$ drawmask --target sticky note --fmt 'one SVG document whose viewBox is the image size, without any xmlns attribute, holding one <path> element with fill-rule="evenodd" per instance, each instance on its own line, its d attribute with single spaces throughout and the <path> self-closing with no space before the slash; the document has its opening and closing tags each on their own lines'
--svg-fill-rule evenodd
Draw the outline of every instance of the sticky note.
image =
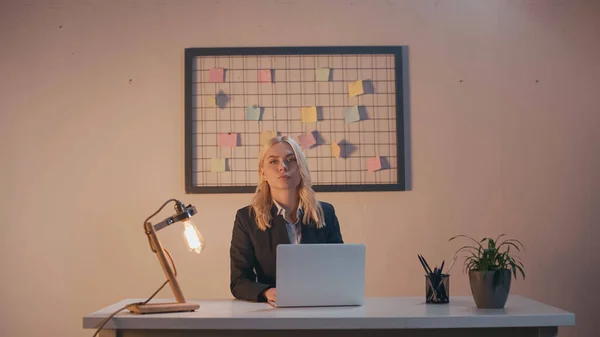
<svg viewBox="0 0 600 337">
<path fill-rule="evenodd" d="M 260 70 L 259 71 L 259 82 L 272 82 L 272 77 L 271 70 L 269 69 L 262 69 Z"/>
<path fill-rule="evenodd" d="M 211 171 L 214 172 L 222 172 L 226 171 L 226 165 L 225 163 L 226 159 L 224 158 L 212 158 L 211 161 Z"/>
<path fill-rule="evenodd" d="M 260 146 L 267 144 L 270 139 L 278 136 L 278 131 L 264 131 L 260 133 L 260 138 L 259 142 Z"/>
<path fill-rule="evenodd" d="M 300 145 L 303 149 L 308 149 L 317 143 L 312 132 L 308 132 L 298 136 L 298 140 Z"/>
<path fill-rule="evenodd" d="M 332 154 L 335 158 L 339 158 L 341 153 L 341 148 L 339 144 L 334 142 L 334 143 L 331 144 L 331 148 Z"/>
<path fill-rule="evenodd" d="M 330 68 L 318 68 L 316 69 L 315 70 L 315 75 L 316 81 L 329 81 L 330 75 Z"/>
<path fill-rule="evenodd" d="M 221 147 L 235 147 L 237 146 L 237 142 L 238 134 L 236 133 L 222 133 L 218 135 L 217 140 L 217 145 Z"/>
<path fill-rule="evenodd" d="M 353 106 L 351 107 L 345 108 L 344 113 L 344 117 L 346 122 L 349 123 L 353 122 L 360 121 L 360 115 L 359 111 L 358 106 Z"/>
<path fill-rule="evenodd" d="M 224 109 L 227 104 L 229 99 L 226 93 L 221 90 L 220 90 L 218 94 L 216 95 L 215 100 L 215 106 L 220 107 L 218 108 Z"/>
<path fill-rule="evenodd" d="M 256 106 L 247 106 L 246 119 L 247 120 L 256 120 L 256 121 L 260 120 L 261 108 L 262 107 Z"/>
<path fill-rule="evenodd" d="M 381 158 L 378 156 L 374 157 L 368 158 L 368 164 L 367 162 L 368 170 L 369 172 L 373 172 L 381 169 L 382 167 L 381 162 Z"/>
<path fill-rule="evenodd" d="M 349 88 L 349 95 L 350 97 L 357 96 L 363 94 L 364 94 L 363 81 L 361 80 L 360 80 L 353 82 L 349 83 L 348 90 Z"/>
<path fill-rule="evenodd" d="M 224 82 L 224 69 L 222 68 L 211 68 L 209 71 L 209 82 Z"/>
<path fill-rule="evenodd" d="M 311 106 L 313 107 L 302 107 L 301 110 L 301 114 L 302 122 L 307 123 L 313 122 L 317 122 L 317 110 L 316 106 Z"/>
</svg>

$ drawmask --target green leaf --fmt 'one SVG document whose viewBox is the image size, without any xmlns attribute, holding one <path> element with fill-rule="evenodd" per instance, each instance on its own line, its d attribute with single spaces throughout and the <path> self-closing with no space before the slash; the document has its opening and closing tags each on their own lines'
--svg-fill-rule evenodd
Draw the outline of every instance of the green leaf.
<svg viewBox="0 0 600 337">
<path fill-rule="evenodd" d="M 518 251 L 520 252 L 520 250 L 518 246 L 512 242 L 510 242 L 506 241 L 502 243 L 498 248 L 499 248 L 504 245 L 510 245 L 508 249 L 510 249 L 510 246 L 514 246 L 517 250 Z"/>
<path fill-rule="evenodd" d="M 525 250 L 525 247 L 524 246 L 519 240 L 515 239 L 509 239 L 504 242 L 516 242 L 520 244 L 522 249 Z"/>
<path fill-rule="evenodd" d="M 491 249 L 495 249 L 495 243 L 491 238 L 489 239 L 488 240 L 488 247 Z"/>
<path fill-rule="evenodd" d="M 466 250 L 473 250 L 477 251 L 479 250 L 475 247 L 466 245 L 467 246 L 464 246 L 459 249 L 455 252 L 455 256 L 456 255 L 460 252 Z"/>
<path fill-rule="evenodd" d="M 495 241 L 498 242 L 499 239 L 503 236 L 505 236 L 505 234 L 502 234 L 498 236 Z"/>
<path fill-rule="evenodd" d="M 468 236 L 464 235 L 459 235 L 455 236 L 449 239 L 449 241 L 451 241 L 459 237 L 462 237 L 467 238 L 473 241 L 478 245 L 481 246 L 480 243 L 479 243 L 474 239 Z"/>
</svg>

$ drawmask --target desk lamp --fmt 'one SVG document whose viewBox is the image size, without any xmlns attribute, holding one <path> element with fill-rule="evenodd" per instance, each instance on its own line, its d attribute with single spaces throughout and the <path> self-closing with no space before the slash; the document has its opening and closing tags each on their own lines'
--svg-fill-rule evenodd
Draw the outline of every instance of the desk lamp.
<svg viewBox="0 0 600 337">
<path fill-rule="evenodd" d="M 155 253 L 164 272 L 167 280 L 163 286 L 168 282 L 175 296 L 177 302 L 167 303 L 146 303 L 149 301 L 131 304 L 126 308 L 130 311 L 137 314 L 194 311 L 199 308 L 199 304 L 186 303 L 182 290 L 177 281 L 176 275 L 177 275 L 175 266 L 170 254 L 161 244 L 157 235 L 157 231 L 175 223 L 182 222 L 184 225 L 184 235 L 189 248 L 199 254 L 205 247 L 205 242 L 203 237 L 192 222 L 191 217 L 197 213 L 195 207 L 191 205 L 186 206 L 178 200 L 174 199 L 169 199 L 154 213 L 147 218 L 144 222 L 144 231 L 148 238 L 151 250 Z M 171 201 L 174 201 L 175 214 L 154 225 L 149 220 L 157 214 Z"/>
</svg>

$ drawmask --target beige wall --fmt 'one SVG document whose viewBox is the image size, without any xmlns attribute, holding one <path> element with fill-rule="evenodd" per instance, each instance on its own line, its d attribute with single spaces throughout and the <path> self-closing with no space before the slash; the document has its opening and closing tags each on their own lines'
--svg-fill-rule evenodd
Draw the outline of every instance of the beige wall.
<svg viewBox="0 0 600 337">
<path fill-rule="evenodd" d="M 478 237 L 506 233 L 523 241 L 528 249 L 524 256 L 527 281 L 517 280 L 512 291 L 577 313 L 577 327 L 559 330 L 565 336 L 591 336 L 600 328 L 597 317 L 599 267 L 600 169 L 599 147 L 600 1 L 416 1 L 68 1 L 3 0 L 0 4 L 0 181 L 1 267 L 0 336 L 40 336 L 46 333 L 71 337 L 92 334 L 81 329 L 81 316 L 126 297 L 147 297 L 164 279 L 142 231 L 142 220 L 170 196 L 198 206 L 197 220 L 209 246 L 201 256 L 186 252 L 179 229 L 168 228 L 160 236 L 176 260 L 183 289 L 188 298 L 228 298 L 228 248 L 235 209 L 247 204 L 251 195 L 185 195 L 183 171 L 183 49 L 187 47 L 222 46 L 350 45 L 404 45 L 409 46 L 413 191 L 392 193 L 321 193 L 319 197 L 335 204 L 346 242 L 365 242 L 368 248 L 367 295 L 372 296 L 423 296 L 423 276 L 416 254 L 421 253 L 432 261 L 450 259 L 458 244 L 446 242 L 449 237 L 463 232 Z M 457 266 L 451 280 L 451 295 L 470 295 L 468 281 Z"/>
</svg>

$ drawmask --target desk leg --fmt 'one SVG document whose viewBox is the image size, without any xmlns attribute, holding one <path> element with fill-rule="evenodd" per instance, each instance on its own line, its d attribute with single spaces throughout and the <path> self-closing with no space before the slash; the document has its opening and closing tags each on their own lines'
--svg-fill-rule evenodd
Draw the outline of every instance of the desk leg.
<svg viewBox="0 0 600 337">
<path fill-rule="evenodd" d="M 538 333 L 539 331 L 539 337 L 557 337 L 558 335 L 558 327 L 540 327 Z"/>
<path fill-rule="evenodd" d="M 99 337 L 116 337 L 122 335 L 120 334 L 121 333 L 117 334 L 117 330 L 109 329 L 108 330 L 102 329 L 99 333 Z"/>
</svg>

